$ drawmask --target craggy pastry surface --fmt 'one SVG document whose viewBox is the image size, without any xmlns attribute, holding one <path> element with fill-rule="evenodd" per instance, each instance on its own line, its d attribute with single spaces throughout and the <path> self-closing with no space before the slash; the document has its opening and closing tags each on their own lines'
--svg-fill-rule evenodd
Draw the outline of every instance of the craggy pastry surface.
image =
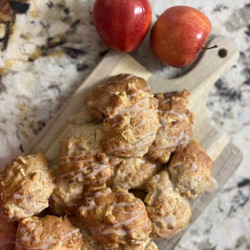
<svg viewBox="0 0 250 250">
<path fill-rule="evenodd" d="M 154 176 L 147 182 L 146 187 L 148 192 L 146 196 L 144 201 L 145 201 L 148 214 L 149 217 L 152 222 L 152 231 L 151 235 L 155 238 L 161 238 L 167 240 L 171 239 L 173 237 L 186 227 L 190 220 L 192 215 L 191 208 L 187 200 L 174 190 L 168 174 L 165 169 L 158 174 Z"/>
<path fill-rule="evenodd" d="M 75 212 L 84 196 L 85 187 L 83 183 L 75 181 L 73 182 L 65 178 L 61 178 L 59 175 L 57 178 L 56 185 L 52 194 L 50 201 L 50 209 L 53 213 L 54 214 L 60 216 L 67 215 L 71 215 L 75 214 Z"/>
<path fill-rule="evenodd" d="M 74 227 L 67 218 L 60 218 L 55 216 L 51 216 L 47 215 L 47 216 L 43 218 L 33 217 L 21 220 L 19 223 L 16 238 L 16 250 L 27 250 L 31 249 L 46 250 L 81 250 L 83 243 L 82 235 L 79 228 Z"/>
<path fill-rule="evenodd" d="M 172 152 L 178 151 L 186 146 L 190 140 L 192 136 L 192 130 L 191 126 L 193 122 L 193 114 L 187 109 L 188 101 L 190 94 L 187 90 L 180 92 L 174 92 L 163 94 L 160 93 L 155 95 L 155 96 L 159 102 L 159 107 L 160 127 L 157 132 L 156 139 L 150 147 L 149 149 L 148 156 L 163 163 L 168 162 Z"/>
<path fill-rule="evenodd" d="M 5 169 L 1 176 L 0 189 L 0 215 L 9 220 L 17 220 L 23 218 L 29 217 L 39 213 L 49 206 L 48 200 L 53 191 L 54 185 L 54 178 L 52 174 L 51 170 L 49 170 L 47 161 L 44 156 L 40 154 L 25 156 L 20 156 L 16 158 L 10 166 Z"/>
<path fill-rule="evenodd" d="M 87 105 L 94 115 L 96 117 L 103 120 L 105 135 L 103 143 L 104 148 L 107 153 L 113 156 L 130 158 L 135 157 L 142 157 L 147 152 L 149 147 L 155 139 L 156 133 L 159 126 L 159 120 L 157 112 L 158 104 L 157 100 L 148 91 L 149 89 L 145 80 L 133 75 L 120 74 L 107 80 L 103 85 L 99 86 L 89 93 L 86 102 Z"/>
<path fill-rule="evenodd" d="M 146 241 L 151 231 L 151 222 L 148 217 L 144 203 L 139 199 L 136 198 L 125 189 L 117 188 L 112 191 L 109 187 L 90 194 L 85 199 L 79 209 L 78 216 L 79 220 L 83 222 L 91 232 L 93 237 L 103 246 L 118 249 L 121 247 L 126 245 L 131 246 L 139 246 Z"/>
<path fill-rule="evenodd" d="M 86 100 L 86 104 L 89 109 L 94 117 L 102 121 L 104 119 L 109 115 L 109 108 L 114 100 L 114 95 L 117 93 L 126 91 L 128 85 L 135 85 L 136 89 L 146 91 L 146 93 L 149 89 L 149 88 L 146 81 L 142 78 L 133 75 L 127 74 L 119 74 L 119 75 L 109 78 L 106 82 L 102 84 L 97 86 L 94 90 L 95 91 L 90 92 Z"/>
<path fill-rule="evenodd" d="M 102 147 L 102 142 L 104 135 L 103 128 L 102 124 L 87 123 L 82 125 L 71 125 L 68 129 L 64 138 L 61 144 L 60 155 L 60 163 L 59 168 L 61 177 L 70 179 L 73 182 L 81 182 L 87 186 L 97 187 L 102 186 L 108 181 L 111 176 L 112 172 L 111 166 L 108 158 Z"/>
<path fill-rule="evenodd" d="M 160 164 L 151 161 L 146 158 L 131 158 L 127 159 L 122 159 L 122 160 L 114 169 L 113 174 L 110 180 L 109 186 L 113 187 L 117 187 L 117 186 L 128 189 L 140 189 L 144 190 L 145 189 L 145 185 L 149 178 L 156 174 L 160 170 L 162 166 Z"/>
<path fill-rule="evenodd" d="M 193 199 L 197 197 L 198 195 L 203 193 L 210 188 L 211 184 L 212 170 L 214 166 L 213 162 L 209 156 L 206 153 L 204 149 L 200 143 L 192 139 L 187 146 L 187 147 L 180 151 L 175 153 L 172 158 L 169 167 L 168 167 L 171 179 L 174 185 L 176 190 L 186 197 Z"/>
</svg>

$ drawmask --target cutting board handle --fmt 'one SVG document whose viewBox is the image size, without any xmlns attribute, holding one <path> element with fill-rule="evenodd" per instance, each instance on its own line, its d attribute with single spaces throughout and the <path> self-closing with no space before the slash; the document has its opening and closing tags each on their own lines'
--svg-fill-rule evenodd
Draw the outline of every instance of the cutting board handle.
<svg viewBox="0 0 250 250">
<path fill-rule="evenodd" d="M 237 63 L 239 56 L 238 49 L 236 45 L 232 39 L 220 36 L 213 39 L 209 44 L 211 46 L 215 45 L 219 46 L 216 49 L 206 50 L 197 65 L 187 74 L 181 79 L 188 82 L 190 90 L 194 89 L 202 83 L 202 88 L 209 91 L 214 83 L 230 68 Z"/>
<path fill-rule="evenodd" d="M 184 89 L 190 90 L 191 94 L 189 104 L 189 108 L 193 113 L 195 118 L 195 122 L 193 126 L 194 138 L 201 142 L 212 159 L 216 159 L 220 154 L 223 148 L 228 144 L 229 140 L 227 137 L 217 131 L 211 124 L 207 115 L 206 107 L 208 95 L 214 83 L 230 68 L 237 63 L 238 57 L 239 55 L 238 50 L 235 44 L 231 39 L 220 36 L 216 36 L 209 44 L 209 46 L 217 45 L 218 47 L 215 49 L 205 51 L 197 61 L 195 66 L 187 73 L 179 78 L 171 79 L 165 79 L 152 75 L 148 81 L 153 92 L 156 93 L 160 92 L 181 91 Z"/>
<path fill-rule="evenodd" d="M 187 73 L 179 78 L 171 79 L 163 79 L 157 78 L 158 85 L 156 90 L 153 83 L 151 84 L 153 92 L 166 92 L 176 90 L 181 90 L 185 88 L 192 92 L 196 92 L 198 88 L 199 88 L 203 96 L 208 95 L 211 88 L 216 81 L 230 68 L 237 63 L 239 56 L 238 48 L 232 39 L 221 36 L 215 36 L 209 43 L 207 47 L 217 45 L 217 48 L 209 50 L 203 52 L 203 54 L 197 62 L 195 66 Z"/>
</svg>

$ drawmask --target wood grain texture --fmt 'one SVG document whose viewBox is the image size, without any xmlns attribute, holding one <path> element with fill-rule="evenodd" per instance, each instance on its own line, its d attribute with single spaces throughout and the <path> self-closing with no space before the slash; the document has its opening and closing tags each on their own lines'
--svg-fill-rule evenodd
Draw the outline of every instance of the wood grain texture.
<svg viewBox="0 0 250 250">
<path fill-rule="evenodd" d="M 28 154 L 40 152 L 44 153 L 49 160 L 51 166 L 57 164 L 59 144 L 64 132 L 68 125 L 67 122 L 68 117 L 80 112 L 84 115 L 86 111 L 84 104 L 85 98 L 89 91 L 109 77 L 121 73 L 131 73 L 142 77 L 147 80 L 153 93 L 187 89 L 191 92 L 190 108 L 195 116 L 195 123 L 193 127 L 194 133 L 194 137 L 201 142 L 215 163 L 213 174 L 217 181 L 219 187 L 216 192 L 199 197 L 192 205 L 193 209 L 193 216 L 192 223 L 196 220 L 212 199 L 234 172 L 239 165 L 242 159 L 242 154 L 235 146 L 231 144 L 226 136 L 219 133 L 211 124 L 206 114 L 206 103 L 209 92 L 213 84 L 231 67 L 237 62 L 238 56 L 238 51 L 234 43 L 229 39 L 222 37 L 215 37 L 210 43 L 218 45 L 218 49 L 205 52 L 196 65 L 190 72 L 180 78 L 172 79 L 163 79 L 153 75 L 130 56 L 111 51 L 104 58 L 96 68 L 72 96 L 60 111 L 48 124 L 38 137 L 31 144 L 25 153 Z M 172 249 L 178 242 L 183 234 L 177 236 L 169 242 L 158 241 L 160 250 Z M 220 49 L 227 49 L 227 56 L 223 58 L 219 57 L 218 53 Z"/>
</svg>

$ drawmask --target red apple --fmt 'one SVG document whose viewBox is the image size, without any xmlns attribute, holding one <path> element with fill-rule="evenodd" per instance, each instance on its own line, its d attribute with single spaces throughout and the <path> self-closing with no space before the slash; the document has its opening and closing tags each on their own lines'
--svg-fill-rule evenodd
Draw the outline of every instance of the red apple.
<svg viewBox="0 0 250 250">
<path fill-rule="evenodd" d="M 209 20 L 203 13 L 196 9 L 191 7 L 183 6 L 176 6 L 168 9 L 161 15 L 155 24 L 152 29 L 150 38 L 151 42 L 151 47 L 155 55 L 163 62 L 175 67 L 184 67 L 189 65 L 193 63 L 196 58 L 207 40 L 211 31 L 211 24 Z"/>
<path fill-rule="evenodd" d="M 150 2 L 147 0 L 96 0 L 94 7 L 93 14 L 93 20 L 97 30 L 103 41 L 108 47 L 117 50 L 124 52 L 129 52 L 135 50 L 141 43 L 144 39 L 148 32 L 151 24 L 152 18 L 152 12 Z"/>
</svg>

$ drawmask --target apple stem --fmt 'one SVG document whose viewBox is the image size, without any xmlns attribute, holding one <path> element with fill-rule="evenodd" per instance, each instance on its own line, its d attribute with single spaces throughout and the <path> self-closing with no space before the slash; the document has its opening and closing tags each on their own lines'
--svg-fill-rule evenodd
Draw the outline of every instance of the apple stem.
<svg viewBox="0 0 250 250">
<path fill-rule="evenodd" d="M 203 50 L 207 50 L 214 49 L 218 47 L 219 46 L 215 45 L 211 47 L 202 47 Z"/>
</svg>

